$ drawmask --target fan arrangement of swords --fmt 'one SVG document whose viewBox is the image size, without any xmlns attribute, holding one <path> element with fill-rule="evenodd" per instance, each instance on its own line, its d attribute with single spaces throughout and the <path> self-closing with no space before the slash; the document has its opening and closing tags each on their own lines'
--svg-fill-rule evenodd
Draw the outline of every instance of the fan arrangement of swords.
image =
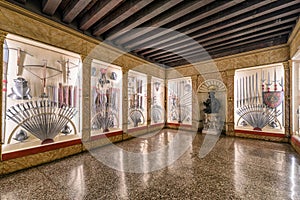
<svg viewBox="0 0 300 200">
<path fill-rule="evenodd" d="M 110 128 L 115 128 L 119 126 L 119 119 L 118 115 L 119 111 L 119 101 L 120 89 L 112 86 L 111 82 L 117 79 L 116 73 L 112 72 L 109 79 L 107 77 L 107 69 L 101 67 L 100 72 L 100 76 L 95 87 L 93 87 L 94 100 L 93 102 L 94 104 L 92 122 L 92 129 L 95 130 L 101 129 L 105 132 L 108 132 Z"/>
<path fill-rule="evenodd" d="M 42 141 L 42 144 L 50 143 L 54 141 L 53 139 L 60 133 L 62 133 L 66 135 L 71 133 L 72 131 L 68 124 L 72 125 L 74 132 L 77 132 L 72 120 L 76 113 L 76 108 L 77 87 L 75 86 L 68 85 L 68 82 L 70 73 L 70 64 L 74 64 L 74 68 L 79 66 L 75 64 L 68 61 L 70 60 L 57 61 L 63 66 L 61 70 L 47 65 L 47 61 L 45 59 L 43 65 L 25 65 L 24 63 L 26 55 L 33 56 L 27 52 L 23 51 L 18 48 L 17 51 L 17 74 L 18 78 L 14 80 L 14 85 L 12 88 L 12 93 L 7 96 L 16 100 L 23 100 L 21 103 L 14 105 L 7 109 L 6 115 L 8 119 L 16 123 L 17 127 L 12 132 L 9 137 L 8 142 L 9 144 L 13 135 L 16 130 L 21 127 L 21 130 L 17 133 L 13 139 L 22 142 L 28 138 L 27 132 L 31 134 Z M 41 80 L 42 91 L 41 92 L 40 99 L 35 101 L 26 101 L 31 99 L 30 90 L 25 79 L 22 77 L 24 69 L 33 76 Z M 47 86 L 47 79 L 61 75 L 63 80 L 67 85 L 62 86 L 61 82 L 58 87 L 54 86 Z M 49 70 L 54 71 L 51 75 L 47 76 Z"/>
<path fill-rule="evenodd" d="M 169 101 L 169 106 L 170 108 L 168 112 L 169 114 L 169 119 L 173 121 L 178 121 L 178 123 L 183 123 L 183 121 L 191 122 L 191 113 L 190 109 L 192 104 L 192 90 L 191 81 L 189 80 L 177 80 L 179 81 L 171 82 L 169 84 L 169 94 L 170 92 Z"/>
<path fill-rule="evenodd" d="M 161 105 L 161 104 L 162 103 L 157 101 L 162 97 L 158 96 L 161 94 L 159 93 L 162 82 L 158 81 L 156 81 L 152 83 L 153 85 L 152 95 L 151 110 L 151 118 L 152 122 L 156 123 L 158 122 L 162 122 L 163 118 L 163 109 Z"/>
<path fill-rule="evenodd" d="M 245 126 L 249 125 L 253 127 L 253 130 L 262 131 L 263 128 L 267 126 L 274 128 L 281 127 L 281 124 L 278 118 L 282 113 L 281 109 L 277 108 L 282 104 L 284 95 L 283 84 L 283 77 L 281 77 L 281 80 L 278 80 L 276 74 L 276 69 L 274 69 L 274 77 L 272 81 L 270 77 L 270 72 L 268 72 L 268 77 L 265 79 L 263 70 L 261 80 L 258 79 L 258 73 L 246 76 L 241 77 L 236 80 L 236 93 L 237 99 L 236 103 L 237 107 L 237 113 L 240 117 L 237 122 L 237 126 Z M 279 85 L 281 90 L 277 90 Z"/>
<path fill-rule="evenodd" d="M 70 107 L 54 102 L 47 100 L 39 100 L 35 101 L 30 101 L 25 103 L 21 103 L 10 107 L 7 111 L 7 117 L 11 120 L 30 133 L 42 141 L 42 144 L 53 142 L 54 137 L 58 135 L 62 130 L 68 129 L 66 126 L 71 120 L 75 115 L 77 111 L 74 107 Z M 25 134 L 22 129 L 19 134 Z M 18 134 L 15 138 L 20 140 Z M 8 143 L 10 143 L 12 134 L 9 139 Z"/>
<path fill-rule="evenodd" d="M 144 92 L 143 89 L 143 80 L 138 78 L 139 77 L 130 76 L 132 77 L 129 77 L 128 85 L 129 107 L 129 117 L 128 124 L 133 123 L 133 127 L 137 127 L 140 125 L 146 124 L 145 123 L 145 118 L 143 112 L 144 108 L 143 97 Z"/>
</svg>

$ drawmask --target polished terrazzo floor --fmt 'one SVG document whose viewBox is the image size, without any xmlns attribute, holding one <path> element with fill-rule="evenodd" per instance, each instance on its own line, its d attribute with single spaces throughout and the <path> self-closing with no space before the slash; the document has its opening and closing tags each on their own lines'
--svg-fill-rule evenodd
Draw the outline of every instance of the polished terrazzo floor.
<svg viewBox="0 0 300 200">
<path fill-rule="evenodd" d="M 108 156 L 113 144 L 94 150 L 92 154 L 88 152 L 30 169 L 14 173 L 0 178 L 0 199 L 23 199 L 77 199 L 135 199 L 245 199 L 300 199 L 300 157 L 289 144 L 276 143 L 264 141 L 227 137 L 220 137 L 216 144 L 212 143 L 213 149 L 205 156 L 199 156 L 200 149 L 205 142 L 205 135 L 197 134 L 193 137 L 189 132 L 178 133 L 174 130 L 163 130 L 162 132 L 141 137 L 118 143 L 117 147 L 127 152 L 142 153 L 154 152 L 170 144 L 165 154 L 158 153 L 149 160 L 144 160 L 137 169 L 148 169 L 148 172 L 142 173 L 127 172 L 110 168 L 95 158 L 99 154 L 105 152 Z M 177 159 L 175 154 L 179 152 L 173 149 L 177 146 L 171 143 L 179 134 L 184 135 L 183 139 L 189 143 L 188 149 Z M 153 171 L 148 167 L 156 163 L 161 163 L 170 158 L 176 158 L 172 164 L 166 167 Z M 125 157 L 120 156 L 120 162 L 127 162 Z"/>
</svg>

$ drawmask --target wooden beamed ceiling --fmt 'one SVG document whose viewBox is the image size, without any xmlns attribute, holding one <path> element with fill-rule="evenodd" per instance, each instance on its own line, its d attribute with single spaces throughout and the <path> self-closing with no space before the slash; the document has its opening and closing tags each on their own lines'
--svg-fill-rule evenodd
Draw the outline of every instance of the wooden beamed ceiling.
<svg viewBox="0 0 300 200">
<path fill-rule="evenodd" d="M 152 62 L 168 67 L 173 67 L 196 62 L 272 46 L 286 43 L 300 15 L 300 0 L 221 0 L 193 0 L 189 1 L 181 0 L 44 0 L 40 1 L 32 0 L 7 0 L 10 2 L 51 19 L 100 40 Z"/>
</svg>

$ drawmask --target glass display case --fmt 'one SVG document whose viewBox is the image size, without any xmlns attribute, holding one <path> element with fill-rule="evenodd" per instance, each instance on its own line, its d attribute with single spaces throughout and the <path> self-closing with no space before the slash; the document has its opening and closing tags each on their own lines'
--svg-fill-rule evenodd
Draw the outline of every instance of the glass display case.
<svg viewBox="0 0 300 200">
<path fill-rule="evenodd" d="M 179 123 L 192 125 L 192 84 L 191 77 L 183 77 L 185 78 L 180 78 L 168 80 L 168 94 L 167 105 L 168 109 L 167 111 L 168 115 L 167 119 L 169 123 Z"/>
<path fill-rule="evenodd" d="M 164 90 L 165 86 L 164 81 L 165 80 L 157 78 L 152 76 L 151 83 L 151 124 L 164 123 L 165 119 L 164 99 Z"/>
<path fill-rule="evenodd" d="M 147 118 L 147 75 L 145 74 L 130 70 L 128 73 L 128 128 L 140 127 L 141 126 L 146 126 Z"/>
<path fill-rule="evenodd" d="M 293 128 L 293 135 L 300 135 L 300 61 L 298 60 L 293 60 L 292 67 L 292 73 L 293 77 L 292 78 L 293 82 L 292 87 L 292 103 L 293 101 L 292 108 L 292 112 Z"/>
<path fill-rule="evenodd" d="M 284 133 L 284 69 L 282 64 L 275 64 L 277 65 L 272 65 L 239 70 L 236 71 L 235 76 L 235 103 L 234 101 L 235 109 L 235 129 L 281 133 Z"/>
<path fill-rule="evenodd" d="M 93 59 L 91 66 L 91 91 L 92 99 L 91 106 L 92 104 L 91 117 L 91 136 L 95 135 L 114 131 L 121 130 L 122 126 L 122 72 L 120 67 L 114 65 L 99 61 Z"/>
<path fill-rule="evenodd" d="M 74 53 L 70 52 L 37 42 L 9 34 L 5 40 L 4 51 L 3 86 L 2 112 L 4 117 L 2 137 L 3 145 L 3 152 L 9 152 L 21 149 L 24 149 L 55 142 L 76 139 L 81 137 L 81 122 L 80 118 L 81 112 L 81 60 L 79 55 Z"/>
</svg>

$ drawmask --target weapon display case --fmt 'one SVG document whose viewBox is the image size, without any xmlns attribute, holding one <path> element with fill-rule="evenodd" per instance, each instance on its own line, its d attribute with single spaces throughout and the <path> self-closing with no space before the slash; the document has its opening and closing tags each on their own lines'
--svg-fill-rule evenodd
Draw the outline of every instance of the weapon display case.
<svg viewBox="0 0 300 200">
<path fill-rule="evenodd" d="M 91 135 L 103 134 L 103 133 L 121 130 L 122 126 L 122 72 L 120 67 L 114 65 L 99 61 L 93 59 L 91 66 L 91 91 L 92 99 L 91 106 L 92 104 L 91 117 Z"/>
<path fill-rule="evenodd" d="M 167 119 L 169 123 L 189 124 L 190 126 L 192 123 L 192 82 L 191 77 L 186 77 L 182 78 L 172 79 L 168 80 L 168 91 L 167 108 L 168 117 Z"/>
<path fill-rule="evenodd" d="M 4 50 L 3 87 L 2 112 L 3 118 L 2 143 L 3 153 L 34 147 L 51 143 L 76 139 L 81 138 L 81 103 L 80 99 L 81 95 L 81 62 L 80 55 L 21 37 L 8 34 L 5 41 Z"/>
<path fill-rule="evenodd" d="M 292 130 L 293 128 L 293 135 L 295 135 L 300 136 L 300 61 L 298 60 L 293 60 L 292 67 L 292 78 L 293 82 L 292 87 L 292 103 L 293 101 L 292 108 L 292 115 L 293 125 Z"/>
<path fill-rule="evenodd" d="M 142 73 L 137 72 L 132 70 L 129 70 L 128 75 L 128 128 L 133 128 L 142 126 L 146 126 L 147 118 L 147 75 Z"/>
<path fill-rule="evenodd" d="M 151 124 L 164 123 L 165 119 L 164 99 L 164 92 L 165 86 L 164 81 L 165 80 L 154 77 L 152 77 L 151 82 L 151 92 L 152 90 L 151 97 Z"/>
<path fill-rule="evenodd" d="M 242 130 L 260 131 L 274 133 L 284 133 L 284 69 L 282 64 L 271 65 L 238 70 L 235 72 L 235 95 L 234 97 L 235 113 L 234 117 L 235 121 L 235 129 Z"/>
</svg>

